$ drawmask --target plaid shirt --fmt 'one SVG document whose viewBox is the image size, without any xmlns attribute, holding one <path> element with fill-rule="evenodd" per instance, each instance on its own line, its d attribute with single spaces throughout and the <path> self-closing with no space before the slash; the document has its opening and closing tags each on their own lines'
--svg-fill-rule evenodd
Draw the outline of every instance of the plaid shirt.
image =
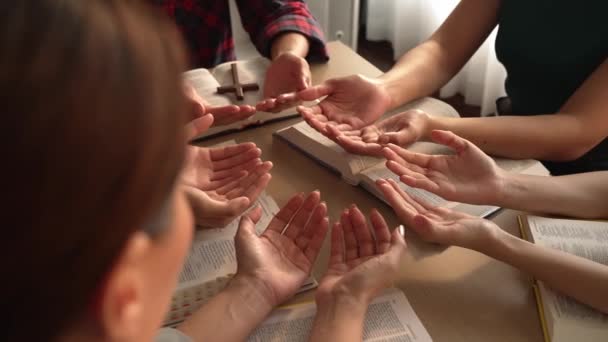
<svg viewBox="0 0 608 342">
<path fill-rule="evenodd" d="M 190 51 L 192 67 L 202 67 L 209 68 L 226 61 L 235 60 L 234 43 L 230 23 L 230 17 L 228 0 L 150 0 L 164 10 L 177 24 L 185 39 Z M 326 61 L 328 57 L 322 31 L 303 0 L 236 0 L 244 27 L 259 52 L 269 58 L 273 39 L 284 32 L 299 32 L 308 38 L 310 44 L 309 53 L 307 59 L 311 61 Z"/>
</svg>

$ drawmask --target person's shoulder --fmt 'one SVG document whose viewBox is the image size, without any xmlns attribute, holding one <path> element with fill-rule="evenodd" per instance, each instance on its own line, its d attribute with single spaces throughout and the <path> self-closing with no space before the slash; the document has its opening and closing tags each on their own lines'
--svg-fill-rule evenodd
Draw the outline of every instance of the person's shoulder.
<svg viewBox="0 0 608 342">
<path fill-rule="evenodd" d="M 192 342 L 192 339 L 178 330 L 171 328 L 161 328 L 155 338 L 155 342 Z"/>
</svg>

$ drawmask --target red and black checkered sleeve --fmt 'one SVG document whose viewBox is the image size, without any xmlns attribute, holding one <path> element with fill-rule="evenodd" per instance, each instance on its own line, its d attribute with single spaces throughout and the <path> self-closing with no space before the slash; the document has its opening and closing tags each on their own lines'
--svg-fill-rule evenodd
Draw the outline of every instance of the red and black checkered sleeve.
<svg viewBox="0 0 608 342">
<path fill-rule="evenodd" d="M 302 0 L 237 0 L 240 15 L 245 29 L 256 46 L 259 52 L 265 56 L 269 57 L 273 40 L 280 34 L 288 32 L 297 32 L 302 34 L 308 38 L 310 46 L 307 60 L 314 62 L 326 62 L 329 58 L 325 43 L 323 33 L 319 25 L 310 12 L 306 3 Z"/>
</svg>

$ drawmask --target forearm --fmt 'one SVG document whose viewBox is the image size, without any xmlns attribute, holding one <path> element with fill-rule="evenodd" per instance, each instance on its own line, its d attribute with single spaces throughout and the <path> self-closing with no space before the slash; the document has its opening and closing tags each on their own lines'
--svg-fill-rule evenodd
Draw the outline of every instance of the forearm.
<svg viewBox="0 0 608 342">
<path fill-rule="evenodd" d="M 492 243 L 487 245 L 487 250 L 483 252 L 489 256 L 504 262 L 527 273 L 558 291 L 592 307 L 608 313 L 608 294 L 606 290 L 608 286 L 608 266 L 556 250 L 539 246 L 513 236 L 501 230 Z"/>
<path fill-rule="evenodd" d="M 421 97 L 430 95 L 435 92 L 448 82 L 458 70 L 448 67 L 444 61 L 446 54 L 442 47 L 433 40 L 429 40 L 416 47 L 401 57 L 392 69 L 380 77 L 380 80 L 386 89 L 392 100 L 391 108 L 395 108 Z"/>
<path fill-rule="evenodd" d="M 595 172 L 553 177 L 534 176 L 509 173 L 503 176 L 501 189 L 498 193 L 495 205 L 504 207 L 533 212 L 538 212 L 585 218 L 608 218 L 608 208 L 605 204 L 608 199 L 608 171 Z"/>
<path fill-rule="evenodd" d="M 515 159 L 524 159 L 528 158 L 555 161 L 566 161 L 576 159 L 593 147 L 586 137 L 586 125 L 584 120 L 575 115 L 558 113 L 550 115 L 488 117 L 468 118 L 450 118 L 429 116 L 428 123 L 421 139 L 428 140 L 431 130 L 448 130 L 474 143 L 488 154 Z"/>
<path fill-rule="evenodd" d="M 265 318 L 272 311 L 272 306 L 265 299 L 262 288 L 247 279 L 242 279 L 237 276 L 230 283 L 227 288 L 214 297 L 177 328 L 196 341 L 243 341 Z"/>
<path fill-rule="evenodd" d="M 304 58 L 308 55 L 309 47 L 309 42 L 307 38 L 303 35 L 299 33 L 295 32 L 289 32 L 281 34 L 275 38 L 272 44 L 271 49 L 271 59 L 274 60 L 279 56 L 284 53 L 291 53 L 303 58 Z"/>
<path fill-rule="evenodd" d="M 317 311 L 309 340 L 312 341 L 361 341 L 363 334 L 363 325 L 368 304 L 364 303 L 360 303 L 346 299 L 338 299 L 331 301 L 326 301 L 322 303 L 317 303 Z"/>
<path fill-rule="evenodd" d="M 487 37 L 497 24 L 499 8 L 501 4 L 501 0 L 462 0 L 456 7 L 449 16 L 429 39 L 408 52 L 398 60 L 397 64 L 381 78 L 392 99 L 393 108 L 409 102 L 420 97 L 429 95 L 437 91 L 451 79 L 466 63 Z M 476 18 L 472 23 L 471 18 Z"/>
</svg>

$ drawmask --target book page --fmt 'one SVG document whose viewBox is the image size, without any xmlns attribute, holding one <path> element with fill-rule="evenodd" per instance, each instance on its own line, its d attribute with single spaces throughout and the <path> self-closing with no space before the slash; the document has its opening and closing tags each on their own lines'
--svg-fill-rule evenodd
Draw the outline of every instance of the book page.
<svg viewBox="0 0 608 342">
<path fill-rule="evenodd" d="M 254 106 L 264 98 L 263 93 L 265 77 L 270 61 L 263 57 L 258 57 L 253 59 L 223 63 L 217 66 L 210 71 L 206 69 L 198 69 L 187 71 L 184 75 L 185 79 L 191 83 L 201 97 L 212 106 L 222 106 L 234 104 L 239 105 L 250 105 Z M 202 134 L 197 139 L 214 135 L 226 131 L 230 131 L 239 130 L 247 126 L 260 124 L 265 122 L 298 115 L 294 106 L 278 113 L 271 113 L 258 111 L 252 116 L 244 120 L 230 124 L 221 126 L 214 126 Z M 259 90 L 244 91 L 244 100 L 237 100 L 235 93 L 231 92 L 224 94 L 218 94 L 216 89 L 220 86 L 227 86 L 235 84 L 232 77 L 231 65 L 236 63 L 238 67 L 239 82 L 242 84 L 247 83 L 255 83 L 259 85 Z M 309 105 L 315 102 L 308 102 L 304 105 Z"/>
<path fill-rule="evenodd" d="M 428 342 L 432 340 L 403 293 L 396 289 L 390 289 L 372 301 L 367 310 L 363 330 L 363 341 L 395 341 Z M 307 341 L 312 329 L 316 308 L 314 303 L 307 303 L 276 310 L 250 335 L 248 341 L 252 342 L 273 341 Z"/>
<path fill-rule="evenodd" d="M 238 229 L 239 217 L 225 228 L 209 229 L 198 231 L 190 249 L 184 265 L 179 275 L 177 288 L 172 297 L 171 307 L 165 318 L 163 326 L 174 326 L 191 315 L 207 301 L 221 291 L 228 283 L 237 270 L 237 263 L 234 242 L 234 237 Z M 262 208 L 262 215 L 256 227 L 257 234 L 261 234 L 279 209 L 275 201 L 263 191 L 256 203 Z M 314 288 L 318 285 L 312 274 L 307 278 L 298 291 L 298 293 Z"/>
<path fill-rule="evenodd" d="M 384 158 L 373 157 L 354 154 L 347 152 L 340 146 L 317 131 L 304 122 L 302 122 L 278 131 L 275 134 L 283 138 L 315 159 L 335 170 L 340 172 L 345 181 L 351 184 L 355 185 L 359 183 L 358 174 L 365 170 L 383 162 Z M 383 115 L 381 119 L 385 119 L 402 112 L 415 109 L 421 110 L 433 116 L 454 117 L 459 117 L 458 113 L 448 104 L 432 98 L 423 98 L 400 107 Z M 417 142 L 407 148 L 417 153 L 436 154 L 446 154 L 451 152 L 447 147 L 427 142 Z"/>
<path fill-rule="evenodd" d="M 382 159 L 369 156 L 356 155 L 347 152 L 338 145 L 308 125 L 305 121 L 298 123 L 275 132 L 275 134 L 320 163 L 338 172 L 346 182 L 352 185 L 356 185 L 360 182 L 357 176 L 362 170 L 382 162 Z"/>
<path fill-rule="evenodd" d="M 534 216 L 528 216 L 528 222 L 530 237 L 535 244 L 556 249 L 588 259 L 608 266 L 608 222 L 561 219 L 557 219 Z M 571 298 L 552 291 L 543 291 L 551 299 L 544 302 L 551 308 L 559 318 L 565 318 L 583 320 L 589 323 L 596 323 L 605 324 L 608 330 L 608 316 Z"/>
<path fill-rule="evenodd" d="M 311 127 L 304 121 L 293 126 L 292 127 L 316 142 L 323 145 L 335 153 L 337 158 L 346 162 L 349 167 L 351 173 L 354 175 L 365 169 L 373 166 L 381 162 L 383 159 L 369 156 L 353 154 L 346 151 L 330 139 L 326 137 Z"/>
<path fill-rule="evenodd" d="M 185 80 L 192 85 L 202 99 L 213 106 L 223 106 L 232 104 L 228 98 L 217 94 L 217 89 L 220 85 L 213 75 L 206 69 L 201 68 L 188 71 L 184 73 Z"/>
<path fill-rule="evenodd" d="M 233 81 L 231 67 L 232 63 L 237 63 L 239 79 L 240 83 L 257 83 L 260 89 L 256 91 L 244 91 L 244 101 L 237 101 L 234 93 L 229 93 L 220 95 L 216 93 L 216 96 L 222 97 L 235 104 L 245 104 L 254 105 L 263 99 L 263 89 L 266 71 L 271 63 L 265 57 L 252 58 L 254 59 L 223 63 L 215 67 L 211 72 L 213 76 L 221 86 L 233 85 Z"/>
<path fill-rule="evenodd" d="M 238 229 L 238 224 L 241 218 L 237 218 L 224 228 L 212 229 L 204 229 L 197 232 L 189 252 L 183 269 L 179 276 L 178 287 L 180 288 L 192 286 L 205 282 L 214 280 L 219 277 L 236 273 L 236 258 L 234 246 L 234 237 Z M 278 212 L 279 208 L 272 198 L 264 192 L 259 197 L 256 204 L 261 206 L 263 212 L 259 222 L 256 226 L 256 230 L 260 235 L 267 226 L 274 215 Z"/>
<path fill-rule="evenodd" d="M 444 199 L 443 198 L 425 190 L 411 187 L 401 182 L 398 176 L 391 171 L 382 163 L 364 171 L 362 174 L 366 176 L 368 182 L 375 187 L 375 181 L 379 179 L 391 179 L 398 183 L 401 189 L 408 194 L 413 197 L 421 199 L 428 203 L 436 206 L 449 207 L 453 207 L 457 205 L 457 202 L 451 202 Z M 380 194 L 379 190 L 377 194 Z"/>
</svg>

